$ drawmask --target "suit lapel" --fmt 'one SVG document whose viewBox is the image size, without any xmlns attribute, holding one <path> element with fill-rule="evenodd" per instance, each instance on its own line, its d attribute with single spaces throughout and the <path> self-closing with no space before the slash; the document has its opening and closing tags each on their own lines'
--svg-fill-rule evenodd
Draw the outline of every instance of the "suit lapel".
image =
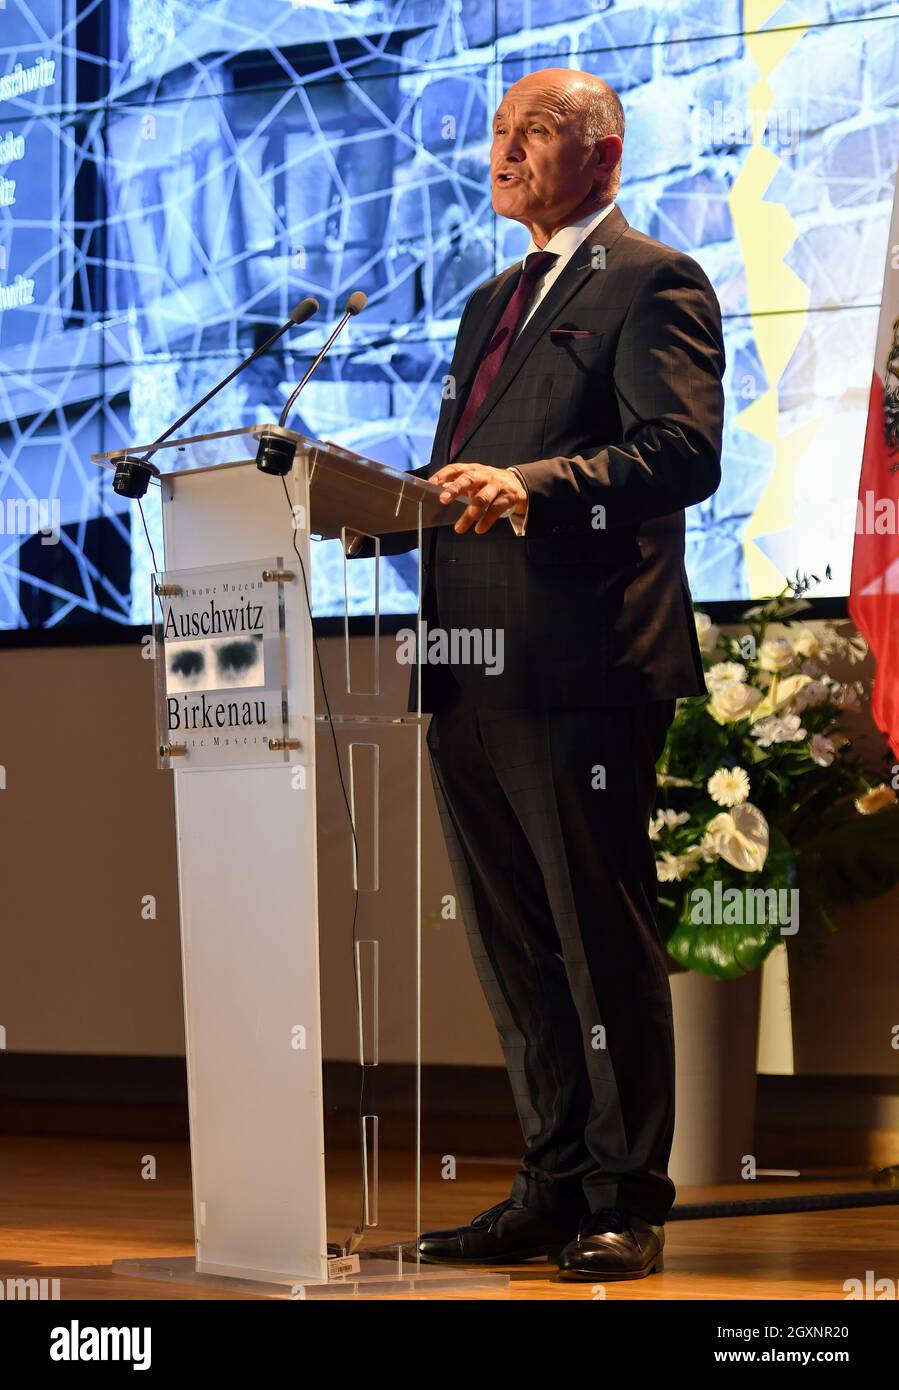
<svg viewBox="0 0 899 1390">
<path fill-rule="evenodd" d="M 629 225 L 617 205 L 586 240 L 580 245 L 512 345 L 480 409 L 461 438 L 458 453 L 494 407 L 514 379 L 533 347 L 569 301 L 590 282 L 590 271 L 595 269 L 592 257 L 593 246 L 603 247 L 607 253 Z M 494 317 L 491 312 L 487 332 L 479 335 L 479 345 L 470 364 L 469 375 L 473 374 L 482 351 L 512 292 L 511 287 L 502 297 L 502 307 Z M 450 428 L 446 433 L 443 463 L 449 461 L 448 452 L 454 426 L 459 414 L 460 404 L 464 404 L 464 392 L 458 392 Z M 517 278 L 520 264 L 507 272 L 509 279 L 504 284 L 511 286 Z M 604 275 L 611 272 L 607 262 L 606 269 L 597 272 Z"/>
</svg>

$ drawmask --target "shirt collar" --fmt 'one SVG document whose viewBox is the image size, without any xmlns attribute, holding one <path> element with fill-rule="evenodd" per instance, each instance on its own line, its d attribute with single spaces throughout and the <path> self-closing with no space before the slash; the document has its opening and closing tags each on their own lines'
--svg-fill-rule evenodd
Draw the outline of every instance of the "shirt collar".
<svg viewBox="0 0 899 1390">
<path fill-rule="evenodd" d="M 543 250 L 556 254 L 559 258 L 558 266 L 567 261 L 615 205 L 613 200 L 600 209 L 589 212 L 576 221 L 556 232 L 543 248 L 538 247 L 532 237 L 524 256 Z"/>
</svg>

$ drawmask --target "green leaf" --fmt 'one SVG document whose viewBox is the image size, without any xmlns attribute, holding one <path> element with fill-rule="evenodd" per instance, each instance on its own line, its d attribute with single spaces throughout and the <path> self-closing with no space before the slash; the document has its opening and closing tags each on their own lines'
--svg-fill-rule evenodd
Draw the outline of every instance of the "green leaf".
<svg viewBox="0 0 899 1390">
<path fill-rule="evenodd" d="M 861 815 L 850 805 L 840 808 L 840 813 L 831 816 L 813 837 L 804 841 L 800 855 L 800 873 L 803 878 L 810 872 L 816 876 L 818 894 L 824 899 L 849 902 L 879 897 L 899 883 L 899 806 L 888 807 L 872 815 Z"/>
<path fill-rule="evenodd" d="M 709 865 L 699 874 L 693 875 L 686 881 L 683 907 L 678 922 L 667 941 L 668 953 L 682 966 L 721 980 L 737 978 L 760 966 L 767 955 L 784 940 L 779 922 L 703 923 L 695 921 L 694 890 L 701 889 L 713 895 L 716 880 L 720 881 L 722 894 L 729 889 L 794 889 L 797 879 L 795 856 L 783 836 L 772 831 L 771 849 L 760 874 L 742 874 L 719 861 Z"/>
</svg>

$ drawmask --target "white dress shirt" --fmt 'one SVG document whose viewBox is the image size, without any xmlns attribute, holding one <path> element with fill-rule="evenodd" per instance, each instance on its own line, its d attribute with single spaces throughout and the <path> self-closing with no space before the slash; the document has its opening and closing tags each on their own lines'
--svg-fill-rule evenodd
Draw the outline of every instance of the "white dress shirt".
<svg viewBox="0 0 899 1390">
<path fill-rule="evenodd" d="M 536 245 L 532 237 L 525 253 L 525 258 L 530 254 L 541 250 L 555 253 L 558 258 L 539 280 L 531 303 L 515 335 L 521 332 L 583 241 L 587 239 L 601 222 L 612 210 L 615 205 L 613 200 L 598 211 L 588 213 L 576 221 L 556 232 L 542 248 Z M 522 516 L 514 515 L 510 510 L 505 513 L 517 534 L 521 536 L 525 534 L 527 513 Z M 524 477 L 512 468 L 524 484 Z"/>
</svg>

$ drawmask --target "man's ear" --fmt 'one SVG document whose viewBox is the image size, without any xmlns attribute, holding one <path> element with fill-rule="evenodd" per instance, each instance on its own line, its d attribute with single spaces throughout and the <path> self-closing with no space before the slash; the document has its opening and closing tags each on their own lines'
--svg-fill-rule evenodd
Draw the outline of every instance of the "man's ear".
<svg viewBox="0 0 899 1390">
<path fill-rule="evenodd" d="M 595 147 L 595 168 L 605 176 L 610 175 L 622 158 L 623 142 L 620 136 L 612 134 L 604 137 L 598 141 Z"/>
</svg>

